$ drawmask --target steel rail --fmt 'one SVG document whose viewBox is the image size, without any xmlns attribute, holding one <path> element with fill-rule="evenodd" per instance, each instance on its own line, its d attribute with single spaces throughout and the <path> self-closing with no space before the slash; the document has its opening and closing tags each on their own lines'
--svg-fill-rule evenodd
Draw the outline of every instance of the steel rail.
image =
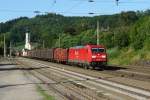
<svg viewBox="0 0 150 100">
<path fill-rule="evenodd" d="M 120 84 L 113 82 L 103 79 L 100 79 L 95 81 L 91 81 L 89 82 L 93 84 L 97 85 L 96 84 L 107 89 L 123 94 L 124 94 L 137 99 L 146 99 L 150 98 L 150 92 L 145 90 L 140 89 L 133 87 Z M 60 68 L 57 68 L 53 66 L 51 66 L 44 64 L 36 62 L 37 63 L 30 61 L 31 62 L 39 66 L 48 67 L 52 68 L 50 69 L 56 69 L 54 70 L 60 71 L 64 73 L 66 73 L 70 76 L 72 75 L 74 78 L 76 75 L 76 78 L 81 79 L 88 79 L 92 80 L 96 78 L 89 76 L 88 76 L 81 74 L 70 71 L 67 71 Z"/>
</svg>

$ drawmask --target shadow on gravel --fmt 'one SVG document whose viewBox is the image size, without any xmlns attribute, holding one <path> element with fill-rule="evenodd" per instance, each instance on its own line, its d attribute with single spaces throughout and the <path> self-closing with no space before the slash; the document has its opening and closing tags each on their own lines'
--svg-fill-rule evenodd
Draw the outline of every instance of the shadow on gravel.
<svg viewBox="0 0 150 100">
<path fill-rule="evenodd" d="M 14 87 L 27 85 L 38 84 L 47 84 L 45 83 L 26 83 L 22 84 L 16 84 L 4 85 L 0 85 L 0 89 L 1 88 Z"/>
<path fill-rule="evenodd" d="M 109 71 L 115 71 L 124 69 L 128 69 L 126 68 L 114 66 L 102 66 L 102 67 L 95 69 L 101 71 L 106 71 L 104 70 Z"/>
<path fill-rule="evenodd" d="M 15 65 L 17 64 L 0 64 L 0 67 L 3 66 Z"/>
<path fill-rule="evenodd" d="M 6 71 L 19 70 L 28 70 L 26 71 L 30 70 L 34 70 L 39 69 L 48 68 L 50 67 L 45 67 L 33 68 L 20 68 L 14 67 L 12 68 L 0 68 L 0 71 Z"/>
</svg>

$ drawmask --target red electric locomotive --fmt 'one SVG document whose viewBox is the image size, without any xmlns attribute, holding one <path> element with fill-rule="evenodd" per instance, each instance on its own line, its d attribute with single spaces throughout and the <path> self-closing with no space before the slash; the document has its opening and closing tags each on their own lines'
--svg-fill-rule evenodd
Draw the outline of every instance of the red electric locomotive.
<svg viewBox="0 0 150 100">
<path fill-rule="evenodd" d="M 69 48 L 68 61 L 69 63 L 73 63 L 76 64 L 81 65 L 87 68 L 90 66 L 93 66 L 91 67 L 95 68 L 95 66 L 105 66 L 107 63 L 107 56 L 105 47 L 101 45 L 87 45 L 85 46 L 80 46 Z"/>
</svg>

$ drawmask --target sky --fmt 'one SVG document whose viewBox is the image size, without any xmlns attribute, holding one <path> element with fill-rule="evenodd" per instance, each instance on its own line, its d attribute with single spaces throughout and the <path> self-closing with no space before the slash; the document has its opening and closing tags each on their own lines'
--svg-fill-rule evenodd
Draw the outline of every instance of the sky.
<svg viewBox="0 0 150 100">
<path fill-rule="evenodd" d="M 0 22 L 4 22 L 20 17 L 26 17 L 24 16 L 31 18 L 37 15 L 38 14 L 33 12 L 35 11 L 39 11 L 43 13 L 40 14 L 45 14 L 45 12 L 49 12 L 49 13 L 53 12 L 59 14 L 61 14 L 65 16 L 85 16 L 104 15 L 108 15 L 118 13 L 122 11 L 130 11 L 145 10 L 150 9 L 150 0 L 120 0 L 119 4 L 117 7 L 115 0 L 94 0 L 94 2 L 88 2 L 88 0 L 1 0 L 0 3 Z M 92 15 L 91 15 L 88 13 L 96 13 Z"/>
</svg>

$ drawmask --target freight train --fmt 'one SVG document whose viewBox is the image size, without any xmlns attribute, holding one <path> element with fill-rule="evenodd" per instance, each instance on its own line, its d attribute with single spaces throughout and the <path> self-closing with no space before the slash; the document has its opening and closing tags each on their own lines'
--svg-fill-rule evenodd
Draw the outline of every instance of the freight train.
<svg viewBox="0 0 150 100">
<path fill-rule="evenodd" d="M 86 45 L 84 46 L 79 46 L 68 48 L 60 48 L 44 49 L 37 49 L 29 51 L 27 51 L 27 53 L 26 57 L 40 59 L 48 60 L 48 61 L 60 63 L 72 65 L 78 65 L 83 67 L 87 69 L 91 67 L 94 69 L 95 67 L 106 66 L 107 64 L 107 57 L 106 48 L 104 46 L 100 45 Z"/>
</svg>

